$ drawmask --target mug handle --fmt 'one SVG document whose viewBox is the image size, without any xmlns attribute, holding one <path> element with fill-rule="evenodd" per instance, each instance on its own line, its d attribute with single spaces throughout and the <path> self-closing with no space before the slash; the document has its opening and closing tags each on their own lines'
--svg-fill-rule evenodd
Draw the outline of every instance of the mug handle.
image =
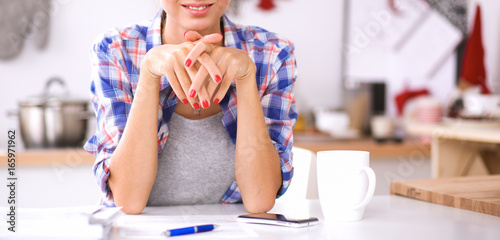
<svg viewBox="0 0 500 240">
<path fill-rule="evenodd" d="M 374 171 L 369 167 L 366 166 L 362 168 L 362 171 L 365 171 L 368 177 L 368 189 L 365 197 L 363 201 L 355 206 L 354 209 L 358 209 L 364 207 L 369 203 L 372 198 L 373 197 L 376 183 L 376 179 Z"/>
</svg>

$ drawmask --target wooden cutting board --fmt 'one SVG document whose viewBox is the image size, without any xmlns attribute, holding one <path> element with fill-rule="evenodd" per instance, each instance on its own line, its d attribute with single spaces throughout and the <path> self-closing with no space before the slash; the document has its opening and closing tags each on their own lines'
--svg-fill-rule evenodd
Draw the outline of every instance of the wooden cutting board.
<svg viewBox="0 0 500 240">
<path fill-rule="evenodd" d="M 417 180 L 411 180 L 391 182 L 391 194 L 396 195 L 400 195 L 412 198 L 442 205 L 468 210 L 492 215 L 500 217 L 500 175 L 494 175 L 492 176 L 481 176 L 437 179 Z"/>
</svg>

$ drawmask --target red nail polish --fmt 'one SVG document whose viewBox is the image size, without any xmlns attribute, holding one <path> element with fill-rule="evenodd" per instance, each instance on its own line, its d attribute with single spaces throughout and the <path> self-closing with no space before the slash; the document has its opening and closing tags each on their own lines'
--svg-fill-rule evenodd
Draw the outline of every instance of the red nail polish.
<svg viewBox="0 0 500 240">
<path fill-rule="evenodd" d="M 187 59 L 185 63 L 186 68 L 187 67 L 191 67 L 190 66 L 192 62 L 191 59 Z"/>
<path fill-rule="evenodd" d="M 217 104 L 221 101 L 217 98 L 214 99 L 214 104 Z"/>
<path fill-rule="evenodd" d="M 187 99 L 183 99 L 182 101 L 185 105 L 186 103 L 187 105 L 188 101 Z"/>
<path fill-rule="evenodd" d="M 221 33 L 218 33 L 223 37 L 225 36 Z"/>
<path fill-rule="evenodd" d="M 222 80 L 221 77 L 222 76 L 216 75 L 215 78 L 216 83 L 218 83 Z"/>
<path fill-rule="evenodd" d="M 209 107 L 209 104 L 207 100 L 204 100 L 202 103 L 203 108 L 205 109 Z"/>
<path fill-rule="evenodd" d="M 184 36 L 185 37 L 188 31 L 185 31 Z"/>
<path fill-rule="evenodd" d="M 188 95 L 192 98 L 194 98 L 196 96 L 196 92 L 193 88 L 190 92 L 190 95 Z"/>
<path fill-rule="evenodd" d="M 194 109 L 198 110 L 200 107 L 198 103 L 194 103 L 193 105 Z"/>
</svg>

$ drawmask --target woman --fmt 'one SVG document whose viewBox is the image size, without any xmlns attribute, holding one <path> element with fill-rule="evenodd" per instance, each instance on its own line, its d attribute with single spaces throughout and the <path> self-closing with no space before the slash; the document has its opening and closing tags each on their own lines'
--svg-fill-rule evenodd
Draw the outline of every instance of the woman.
<svg viewBox="0 0 500 240">
<path fill-rule="evenodd" d="M 162 9 L 152 21 L 114 30 L 107 33 L 96 42 L 91 52 L 93 68 L 91 89 L 93 102 L 97 117 L 96 131 L 84 148 L 96 157 L 94 172 L 103 193 L 103 204 L 110 206 L 123 206 L 122 211 L 132 214 L 141 213 L 145 206 L 242 202 L 248 212 L 266 212 L 273 207 L 275 199 L 285 192 L 293 175 L 291 157 L 292 131 L 297 117 L 293 92 L 293 85 L 296 78 L 296 67 L 292 44 L 260 28 L 235 25 L 224 14 L 231 0 L 161 0 Z"/>
</svg>

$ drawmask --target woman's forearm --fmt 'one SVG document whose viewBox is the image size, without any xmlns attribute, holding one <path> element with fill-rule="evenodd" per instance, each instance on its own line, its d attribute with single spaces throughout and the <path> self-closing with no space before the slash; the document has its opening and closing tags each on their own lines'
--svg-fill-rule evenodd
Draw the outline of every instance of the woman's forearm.
<svg viewBox="0 0 500 240">
<path fill-rule="evenodd" d="M 111 189 L 113 195 L 114 201 L 117 206 L 123 206 L 122 211 L 131 214 L 137 214 L 142 212 L 147 203 L 156 176 L 158 152 L 157 148 L 157 138 L 159 91 L 159 86 L 158 81 L 151 76 L 141 73 L 136 92 L 122 137 L 110 160 L 110 175 L 108 179 L 108 183 Z"/>
<path fill-rule="evenodd" d="M 241 194 L 245 208 L 249 212 L 268 212 L 274 205 L 276 196 L 278 191 L 281 186 L 282 180 L 280 165 L 280 158 L 269 136 L 267 129 L 254 75 L 251 80 L 238 82 L 236 87 L 237 93 L 237 106 L 238 110 L 237 127 L 236 153 L 235 160 L 235 175 Z"/>
</svg>

